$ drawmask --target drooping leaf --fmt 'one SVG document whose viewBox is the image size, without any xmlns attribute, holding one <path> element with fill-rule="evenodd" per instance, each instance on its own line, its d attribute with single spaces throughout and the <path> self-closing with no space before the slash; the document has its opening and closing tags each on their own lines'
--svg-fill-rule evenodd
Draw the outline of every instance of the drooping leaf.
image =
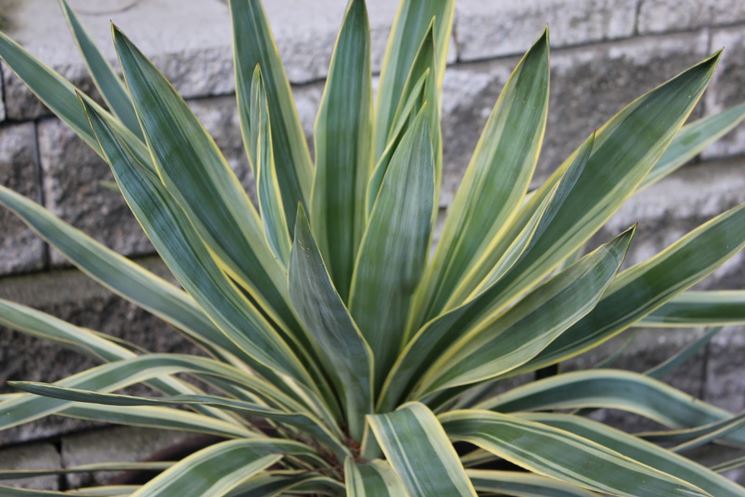
<svg viewBox="0 0 745 497">
<path fill-rule="evenodd" d="M 469 469 L 467 473 L 477 491 L 486 493 L 519 497 L 598 497 L 595 493 L 556 479 L 525 472 Z"/>
<path fill-rule="evenodd" d="M 585 489 L 613 495 L 629 497 L 688 496 L 707 496 L 708 494 L 693 485 L 638 462 L 593 441 L 547 425 L 500 413 L 477 410 L 462 410 L 447 413 L 439 417 L 445 430 L 453 440 L 471 443 L 532 472 L 578 485 Z"/>
<path fill-rule="evenodd" d="M 346 497 L 407 497 L 407 492 L 398 476 L 387 461 L 377 460 L 366 463 L 358 463 L 349 457 L 345 463 Z"/>
<path fill-rule="evenodd" d="M 589 419 L 571 415 L 552 413 L 533 413 L 520 415 L 524 419 L 535 421 L 562 429 L 598 443 L 630 458 L 695 485 L 713 496 L 722 497 L 745 497 L 745 489 L 700 465 L 688 459 L 672 453 L 653 444 L 613 428 Z"/>
<path fill-rule="evenodd" d="M 739 325 L 745 323 L 745 291 L 738 290 L 730 291 L 687 291 L 676 296 L 638 322 L 640 327 L 693 327 Z"/>
</svg>

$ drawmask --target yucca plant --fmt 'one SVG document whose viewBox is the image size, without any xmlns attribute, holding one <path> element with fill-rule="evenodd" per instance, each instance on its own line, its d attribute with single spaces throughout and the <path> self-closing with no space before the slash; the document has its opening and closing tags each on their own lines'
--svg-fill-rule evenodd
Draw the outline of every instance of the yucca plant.
<svg viewBox="0 0 745 497">
<path fill-rule="evenodd" d="M 708 83 L 720 54 L 713 55 L 632 102 L 591 135 L 538 189 L 529 192 L 545 129 L 549 95 L 549 37 L 544 32 L 517 65 L 497 101 L 446 217 L 439 240 L 432 249 L 442 167 L 440 93 L 454 12 L 453 0 L 404 0 L 392 29 L 373 106 L 369 30 L 364 0 L 350 0 L 337 41 L 316 122 L 312 159 L 266 17 L 258 0 L 231 0 L 237 101 L 245 150 L 256 181 L 256 208 L 208 133 L 161 73 L 117 28 L 112 31 L 124 81 L 99 53 L 64 0 L 61 5 L 108 110 L 42 64 L 5 35 L 0 35 L 0 56 L 40 98 L 109 164 L 121 193 L 178 284 L 171 284 L 105 247 L 24 197 L 0 187 L 0 200 L 91 278 L 175 326 L 202 349 L 201 355 L 151 353 L 12 302 L 0 301 L 0 324 L 86 352 L 104 364 L 52 383 L 10 382 L 20 392 L 1 396 L 0 429 L 52 415 L 217 435 L 225 439 L 181 460 L 143 463 L 114 461 L 64 471 L 163 470 L 145 485 L 90 488 L 85 495 L 192 496 L 346 495 L 351 497 L 555 496 L 745 496 L 745 490 L 717 473 L 738 466 L 740 459 L 709 469 L 680 454 L 707 443 L 745 445 L 745 420 L 667 386 L 657 379 L 691 354 L 713 331 L 647 375 L 607 368 L 557 374 L 504 392 L 504 380 L 552 366 L 583 353 L 634 327 L 701 327 L 745 322 L 744 293 L 686 291 L 745 245 L 745 206 L 736 207 L 710 220 L 651 259 L 619 271 L 635 230 L 631 228 L 591 251 L 584 246 L 630 196 L 680 167 L 745 117 L 745 105 L 684 125 Z M 588 418 L 597 407 L 619 409 L 648 417 L 664 426 L 660 431 L 631 435 Z M 116 392 L 141 383 L 160 393 L 145 398 Z M 2 488 L 2 496 L 52 496 L 60 493 Z M 56 472 L 52 470 L 0 470 L 3 479 Z"/>
</svg>

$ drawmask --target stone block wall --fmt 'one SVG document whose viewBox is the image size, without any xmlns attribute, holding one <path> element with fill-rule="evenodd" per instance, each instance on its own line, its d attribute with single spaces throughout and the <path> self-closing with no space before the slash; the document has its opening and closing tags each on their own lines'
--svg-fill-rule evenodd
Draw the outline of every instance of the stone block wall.
<svg viewBox="0 0 745 497">
<path fill-rule="evenodd" d="M 443 116 L 445 163 L 441 209 L 446 210 L 489 112 L 518 58 L 548 24 L 551 30 L 552 61 L 550 118 L 537 179 L 541 180 L 589 134 L 626 103 L 721 47 L 726 49 L 715 79 L 695 115 L 709 115 L 745 99 L 745 2 L 738 0 L 459 0 L 444 87 Z M 165 270 L 119 196 L 105 185 L 112 178 L 105 164 L 43 107 L 6 65 L 0 63 L 0 183 L 44 204 L 59 216 L 123 254 L 162 274 Z M 113 61 L 108 19 L 113 19 L 161 67 L 203 121 L 249 190 L 253 181 L 245 164 L 235 106 L 228 11 L 222 0 L 72 0 L 86 26 Z M 117 298 L 69 266 L 62 257 L 6 211 L 0 209 L 0 296 L 39 308 L 77 324 L 105 331 L 157 351 L 186 351 L 191 345 L 154 317 Z M 636 221 L 640 227 L 629 260 L 640 262 L 717 213 L 745 201 L 745 125 L 705 151 L 695 162 L 632 199 L 598 236 L 604 240 Z M 274 0 L 265 2 L 293 86 L 304 127 L 310 136 L 329 58 L 344 7 L 345 0 Z M 130 438 L 149 441 L 144 452 L 157 450 L 171 438 L 118 428 L 110 431 L 74 420 L 53 418 L 0 433 L 0 466 L 61 466 L 101 459 L 107 441 Z M 48 0 L 0 0 L 1 28 L 82 89 L 93 87 L 55 3 Z M 745 410 L 742 358 L 745 354 L 745 334 L 733 328 L 717 336 L 707 349 L 672 379 L 674 386 L 733 411 Z M 6 330 L 0 330 L 0 393 L 6 379 L 54 380 L 93 364 L 79 354 Z M 701 331 L 646 331 L 622 359 L 620 366 L 643 372 L 698 336 Z M 380 67 L 387 32 L 399 0 L 377 0 L 369 2 L 375 70 Z M 745 288 L 745 257 L 741 254 L 716 272 L 702 288 Z M 64 488 L 84 481 L 79 476 L 34 482 L 49 488 Z M 603 356 L 601 350 L 568 366 L 573 368 L 590 366 Z M 146 453 L 124 450 L 110 459 Z"/>
</svg>

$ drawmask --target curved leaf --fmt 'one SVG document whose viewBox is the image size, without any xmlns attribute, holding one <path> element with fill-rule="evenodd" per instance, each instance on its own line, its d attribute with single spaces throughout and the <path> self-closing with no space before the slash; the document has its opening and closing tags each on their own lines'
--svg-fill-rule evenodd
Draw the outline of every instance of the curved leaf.
<svg viewBox="0 0 745 497">
<path fill-rule="evenodd" d="M 455 450 L 451 444 L 436 417 L 427 407 L 419 403 L 408 403 L 391 413 L 368 416 L 368 420 L 375 436 L 387 459 L 401 479 L 410 497 L 429 497 L 452 496 L 476 497 L 476 493 L 466 474 Z"/>
<path fill-rule="evenodd" d="M 565 483 L 559 480 L 529 473 L 512 471 L 477 470 L 466 470 L 469 477 L 478 491 L 493 494 L 521 497 L 597 497 L 597 494 L 576 486 Z"/>
<path fill-rule="evenodd" d="M 376 460 L 366 463 L 358 463 L 349 457 L 345 463 L 346 497 L 407 497 L 408 495 L 400 479 L 388 462 L 380 460 Z"/>
<path fill-rule="evenodd" d="M 638 324 L 641 327 L 692 327 L 738 325 L 745 323 L 745 291 L 741 290 L 719 291 L 687 291 L 675 297 L 643 318 Z"/>
<path fill-rule="evenodd" d="M 589 490 L 625 497 L 694 496 L 708 496 L 705 492 L 690 484 L 626 457 L 619 453 L 587 439 L 556 428 L 517 417 L 487 411 L 465 410 L 450 412 L 440 416 L 443 427 L 453 440 L 469 442 L 532 472 L 578 485 Z"/>
</svg>

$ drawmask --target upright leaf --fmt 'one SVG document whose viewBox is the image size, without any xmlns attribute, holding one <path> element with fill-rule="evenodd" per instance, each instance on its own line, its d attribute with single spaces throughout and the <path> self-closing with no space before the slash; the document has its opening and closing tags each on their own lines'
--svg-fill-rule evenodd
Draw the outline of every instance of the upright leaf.
<svg viewBox="0 0 745 497">
<path fill-rule="evenodd" d="M 141 138 L 142 132 L 136 115 L 127 91 L 122 81 L 101 53 L 80 22 L 66 0 L 59 0 L 62 10 L 82 54 L 89 71 L 97 88 L 111 110 L 132 133 Z"/>
<path fill-rule="evenodd" d="M 494 320 L 476 328 L 456 342 L 437 360 L 432 364 L 427 374 L 421 379 L 419 393 L 474 383 L 498 376 L 530 360 L 595 306 L 623 261 L 633 233 L 632 228 L 555 276 L 529 294 L 508 311 Z"/>
<path fill-rule="evenodd" d="M 389 368 L 403 344 L 405 322 L 411 300 L 425 262 L 431 233 L 435 194 L 433 153 L 425 107 L 420 113 L 415 124 L 403 139 L 392 159 L 376 201 L 358 254 L 349 302 L 352 315 L 373 351 L 375 359 L 376 385 L 382 382 L 383 374 Z"/>
<path fill-rule="evenodd" d="M 636 189 L 659 159 L 699 99 L 709 81 L 719 56 L 717 53 L 631 103 L 595 133 L 590 155 L 573 182 L 571 190 L 557 201 L 550 218 L 540 229 L 523 258 L 497 283 L 483 292 L 495 296 L 489 309 L 499 307 L 535 284 L 584 244 L 616 211 Z M 574 174 L 577 156 L 585 146 L 580 147 L 534 195 L 525 208 L 529 212 L 540 204 L 541 199 L 566 174 Z"/>
<path fill-rule="evenodd" d="M 275 256 L 286 266 L 288 260 L 290 248 L 290 235 L 278 182 L 276 166 L 273 153 L 272 136 L 267 99 L 260 66 L 256 65 L 251 84 L 251 107 L 253 111 L 250 117 L 245 131 L 250 141 L 248 149 L 250 161 L 253 165 L 256 177 L 258 203 L 267 241 Z"/>
<path fill-rule="evenodd" d="M 115 30 L 115 43 L 134 104 L 161 180 L 196 230 L 215 255 L 221 267 L 236 281 L 250 291 L 252 297 L 279 323 L 292 322 L 292 313 L 286 302 L 286 283 L 283 270 L 265 242 L 260 218 L 234 173 L 212 139 L 183 100 L 153 64 L 119 31 Z M 294 339 L 301 339 L 296 330 L 286 329 Z"/>
<path fill-rule="evenodd" d="M 366 212 L 365 204 L 367 184 L 372 165 L 372 103 L 369 24 L 364 0 L 350 0 L 332 57 L 326 84 L 315 124 L 315 145 L 316 167 L 312 195 L 310 215 L 312 228 L 333 280 L 343 300 L 348 298 L 355 257 L 365 228 Z"/>
<path fill-rule="evenodd" d="M 406 99 L 402 94 L 413 62 L 430 26 L 434 22 L 435 57 L 436 63 L 434 68 L 438 91 L 443 79 L 455 11 L 455 0 L 432 0 L 428 1 L 402 1 L 389 36 L 381 72 L 379 89 L 376 106 L 376 114 L 375 135 L 376 139 L 375 158 L 379 158 L 388 144 L 389 131 L 393 125 L 395 114 L 400 102 Z"/>
<path fill-rule="evenodd" d="M 260 66 L 266 87 L 272 132 L 273 155 L 276 162 L 278 180 L 288 226 L 294 226 L 297 206 L 301 204 L 308 209 L 313 171 L 309 150 L 292 95 L 291 89 L 265 14 L 259 0 L 229 0 L 233 29 L 233 41 L 237 99 L 241 124 L 244 134 L 244 144 L 249 148 L 246 128 L 254 110 L 250 106 L 250 83 L 255 67 Z"/>
<path fill-rule="evenodd" d="M 445 432 L 435 416 L 427 407 L 419 403 L 410 403 L 404 405 L 394 412 L 369 416 L 369 423 L 387 459 L 402 480 L 410 497 L 476 497 L 476 492 L 467 476 L 455 450 L 448 440 Z"/>
<path fill-rule="evenodd" d="M 413 310 L 411 329 L 416 332 L 420 325 L 438 314 L 453 297 L 454 290 L 460 285 L 467 287 L 458 294 L 462 300 L 486 274 L 481 273 L 465 276 L 475 259 L 494 257 L 495 251 L 491 250 L 496 238 L 517 210 L 525 194 L 538 159 L 547 120 L 549 88 L 549 51 L 548 32 L 544 33 L 519 63 L 501 93 L 486 124 L 461 184 L 449 209 L 440 241 L 417 296 L 417 304 Z M 497 260 L 480 264 L 481 271 L 491 267 Z"/>
<path fill-rule="evenodd" d="M 311 233 L 306 217 L 301 207 L 297 219 L 289 270 L 290 292 L 294 306 L 313 338 L 312 342 L 327 374 L 332 378 L 337 392 L 342 395 L 350 433 L 357 440 L 361 439 L 364 426 L 364 416 L 372 410 L 373 386 L 373 358 L 372 353 L 335 288 Z"/>
</svg>

